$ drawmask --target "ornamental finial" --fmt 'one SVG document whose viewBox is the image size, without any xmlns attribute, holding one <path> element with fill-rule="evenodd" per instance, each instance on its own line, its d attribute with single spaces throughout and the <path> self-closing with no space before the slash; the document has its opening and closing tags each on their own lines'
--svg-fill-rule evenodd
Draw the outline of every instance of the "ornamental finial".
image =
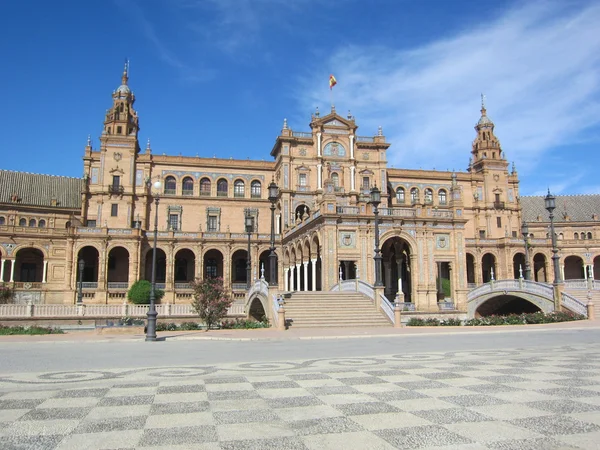
<svg viewBox="0 0 600 450">
<path fill-rule="evenodd" d="M 288 130 L 288 127 L 287 118 L 284 118 L 283 126 L 283 130 Z"/>
</svg>

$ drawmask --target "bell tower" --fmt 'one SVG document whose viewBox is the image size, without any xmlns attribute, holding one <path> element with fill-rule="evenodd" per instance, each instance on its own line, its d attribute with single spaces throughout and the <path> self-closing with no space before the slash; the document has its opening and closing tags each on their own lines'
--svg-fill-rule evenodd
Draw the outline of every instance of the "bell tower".
<svg viewBox="0 0 600 450">
<path fill-rule="evenodd" d="M 135 96 L 128 85 L 129 62 L 127 61 L 125 65 L 121 80 L 121 85 L 112 93 L 113 102 L 113 106 L 107 111 L 104 123 L 104 129 L 103 134 L 133 137 L 137 140 L 137 136 L 139 129 L 139 125 L 137 113 L 133 107 L 135 100 Z"/>
<path fill-rule="evenodd" d="M 472 145 L 472 163 L 469 169 L 475 172 L 480 172 L 487 168 L 490 164 L 495 167 L 502 166 L 502 162 L 507 168 L 508 164 L 504 157 L 498 138 L 494 135 L 494 129 L 495 125 L 487 115 L 485 104 L 485 97 L 482 93 L 481 100 L 481 116 L 475 127 L 477 135 Z"/>
</svg>

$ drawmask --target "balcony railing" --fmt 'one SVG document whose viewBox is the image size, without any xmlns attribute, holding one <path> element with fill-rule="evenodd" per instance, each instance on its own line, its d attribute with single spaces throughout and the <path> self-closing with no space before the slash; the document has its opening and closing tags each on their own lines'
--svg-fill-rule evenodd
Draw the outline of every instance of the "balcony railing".
<svg viewBox="0 0 600 450">
<path fill-rule="evenodd" d="M 175 282 L 174 284 L 175 290 L 187 290 L 192 289 L 191 284 L 188 282 Z"/>
<path fill-rule="evenodd" d="M 120 195 L 124 193 L 124 187 L 120 185 L 109 185 L 108 190 L 109 193 L 112 194 L 116 195 Z"/>
<path fill-rule="evenodd" d="M 176 189 L 165 189 L 164 192 L 165 195 L 176 195 Z"/>
<path fill-rule="evenodd" d="M 217 191 L 217 196 L 220 197 L 227 197 L 228 193 L 227 191 Z"/>
<path fill-rule="evenodd" d="M 126 290 L 130 287 L 128 282 L 109 282 L 108 281 L 107 286 L 109 290 Z"/>
<path fill-rule="evenodd" d="M 504 209 L 505 207 L 505 202 L 499 201 L 494 201 L 493 205 L 494 209 Z"/>
<path fill-rule="evenodd" d="M 246 290 L 247 288 L 247 284 L 245 283 L 232 283 L 232 289 L 233 291 L 237 291 Z"/>
<path fill-rule="evenodd" d="M 293 132 L 292 135 L 294 137 L 303 138 L 312 139 L 312 133 L 308 132 Z"/>
<path fill-rule="evenodd" d="M 342 214 L 355 215 L 359 214 L 359 207 L 355 206 L 337 206 L 336 211 L 337 209 L 337 214 Z"/>
<path fill-rule="evenodd" d="M 82 282 L 81 285 L 82 285 L 82 289 L 97 289 L 98 287 L 98 282 Z"/>
<path fill-rule="evenodd" d="M 375 142 L 375 138 L 374 137 L 362 136 L 357 136 L 356 139 L 357 142 Z"/>
</svg>

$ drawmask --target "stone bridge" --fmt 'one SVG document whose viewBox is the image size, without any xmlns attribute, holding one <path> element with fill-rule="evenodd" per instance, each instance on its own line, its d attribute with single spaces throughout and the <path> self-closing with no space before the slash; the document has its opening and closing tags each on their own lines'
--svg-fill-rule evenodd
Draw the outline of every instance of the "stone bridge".
<svg viewBox="0 0 600 450">
<path fill-rule="evenodd" d="M 475 288 L 467 294 L 467 312 L 469 317 L 474 317 L 481 306 L 492 299 L 514 297 L 527 301 L 534 305 L 542 311 L 546 313 L 554 311 L 555 307 L 554 294 L 554 290 L 551 284 L 532 281 L 521 279 L 512 279 L 508 280 L 501 280 L 491 281 Z M 560 302 L 562 307 L 575 313 L 583 315 L 587 317 L 587 308 L 585 303 L 569 294 L 562 292 Z"/>
</svg>

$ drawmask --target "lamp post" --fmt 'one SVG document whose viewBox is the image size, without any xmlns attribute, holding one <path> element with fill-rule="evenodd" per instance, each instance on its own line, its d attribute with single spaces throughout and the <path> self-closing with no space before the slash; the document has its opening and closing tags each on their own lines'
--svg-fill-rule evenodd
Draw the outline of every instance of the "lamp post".
<svg viewBox="0 0 600 450">
<path fill-rule="evenodd" d="M 84 266 L 85 264 L 83 258 L 80 258 L 78 262 L 79 276 L 78 290 L 77 303 L 79 305 L 81 305 L 83 301 L 83 295 L 82 291 L 83 285 L 83 276 Z"/>
<path fill-rule="evenodd" d="M 524 240 L 525 248 L 525 279 L 530 281 L 531 277 L 531 269 L 529 260 L 528 241 L 528 236 L 529 234 L 528 229 L 528 225 L 524 220 L 521 227 L 521 232 Z"/>
<path fill-rule="evenodd" d="M 551 233 L 552 245 L 552 257 L 554 273 L 554 281 L 553 283 L 555 286 L 561 283 L 561 279 L 558 260 L 559 260 L 558 251 L 555 232 L 554 229 L 554 216 L 553 212 L 555 208 L 555 196 L 552 195 L 548 189 L 548 193 L 545 199 L 545 208 L 549 213 Z"/>
<path fill-rule="evenodd" d="M 373 211 L 375 218 L 375 248 L 374 250 L 375 254 L 374 258 L 375 264 L 375 282 L 374 286 L 379 287 L 383 286 L 382 279 L 382 271 L 381 267 L 382 261 L 382 257 L 380 253 L 379 242 L 378 207 L 381 202 L 381 192 L 375 185 L 370 192 L 371 198 L 370 202 L 373 206 Z"/>
<path fill-rule="evenodd" d="M 250 215 L 250 211 L 247 207 L 245 210 L 245 225 L 246 231 L 248 235 L 248 244 L 247 267 L 247 289 L 249 290 L 251 286 L 251 246 L 250 248 L 251 240 L 250 242 L 252 232 L 254 227 L 254 217 Z"/>
<path fill-rule="evenodd" d="M 157 181 L 152 184 L 148 180 L 147 185 L 149 190 L 154 187 L 155 218 L 154 227 L 153 249 L 150 298 L 150 306 L 147 315 L 146 341 L 156 341 L 157 338 L 156 333 L 156 329 L 157 313 L 155 305 L 156 273 L 157 236 L 158 232 L 158 215 L 159 195 L 161 186 L 161 182 Z"/>
<path fill-rule="evenodd" d="M 277 279 L 277 257 L 275 251 L 275 232 L 274 219 L 275 203 L 278 197 L 279 193 L 279 189 L 273 179 L 268 187 L 268 198 L 271 203 L 271 238 L 270 243 L 269 266 L 269 286 L 275 286 L 278 284 Z"/>
</svg>

